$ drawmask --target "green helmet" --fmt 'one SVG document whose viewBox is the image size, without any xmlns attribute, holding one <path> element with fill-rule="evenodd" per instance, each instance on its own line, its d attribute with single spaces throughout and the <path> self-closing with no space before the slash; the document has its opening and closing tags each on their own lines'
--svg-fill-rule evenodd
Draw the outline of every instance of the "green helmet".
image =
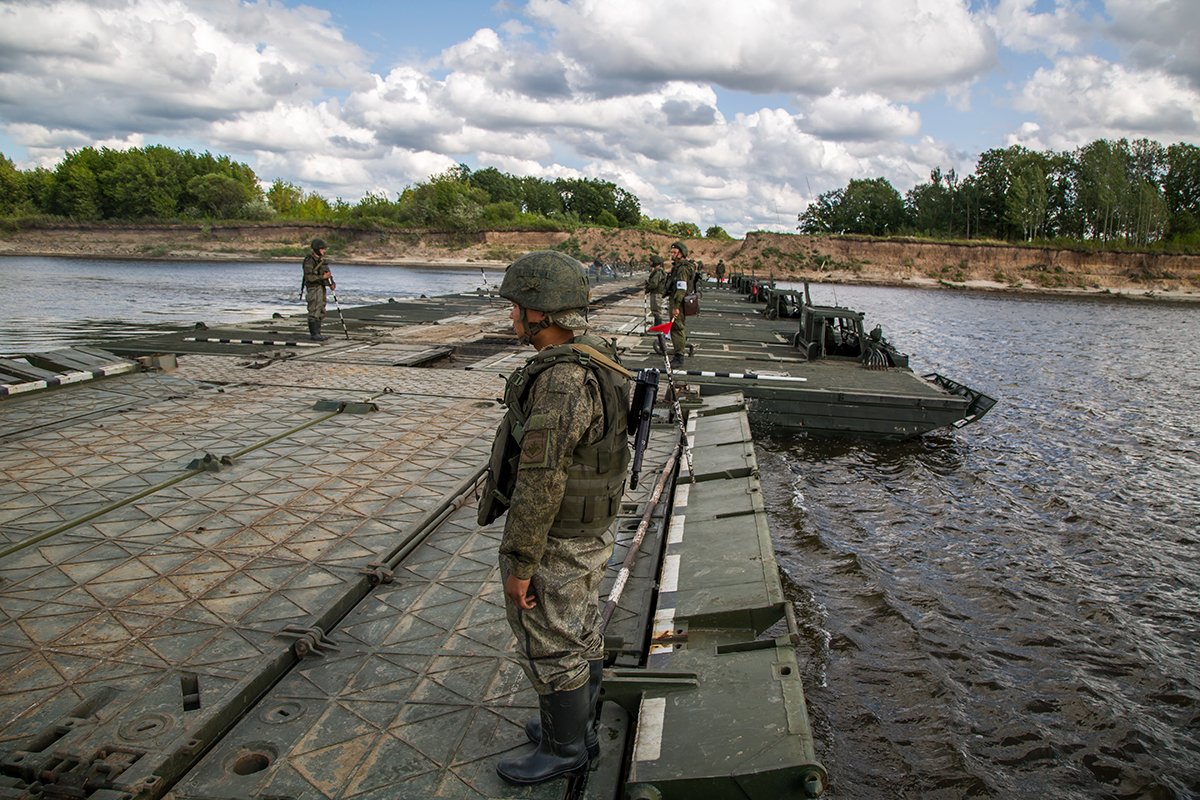
<svg viewBox="0 0 1200 800">
<path fill-rule="evenodd" d="M 653 265 L 661 265 L 664 263 L 664 259 L 660 255 L 655 254 L 650 257 L 650 263 Z"/>
<path fill-rule="evenodd" d="M 507 268 L 499 291 L 500 295 L 524 308 L 548 313 L 585 309 L 588 303 L 589 285 L 581 264 L 573 258 L 557 251 L 534 251 L 519 257 Z"/>
<path fill-rule="evenodd" d="M 681 241 L 676 241 L 670 246 L 679 250 L 683 257 L 688 258 L 689 250 L 686 244 Z"/>
<path fill-rule="evenodd" d="M 327 247 L 327 245 L 325 241 L 319 238 L 315 238 L 311 244 L 311 248 L 314 252 Z"/>
</svg>

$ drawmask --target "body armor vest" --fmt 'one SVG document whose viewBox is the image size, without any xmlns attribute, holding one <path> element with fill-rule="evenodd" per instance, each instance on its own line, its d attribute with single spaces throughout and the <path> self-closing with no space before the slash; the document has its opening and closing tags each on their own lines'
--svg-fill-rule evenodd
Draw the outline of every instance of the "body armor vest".
<svg viewBox="0 0 1200 800">
<path fill-rule="evenodd" d="M 575 338 L 572 343 L 546 348 L 539 352 L 507 379 L 504 400 L 508 410 L 496 432 L 486 486 L 477 518 L 480 525 L 488 525 L 507 511 L 515 485 L 525 424 L 529 417 L 530 389 L 537 376 L 553 365 L 564 362 L 576 363 L 594 372 L 599 382 L 604 418 L 604 436 L 594 444 L 581 444 L 572 452 L 563 500 L 548 535 L 562 537 L 603 535 L 616 515 L 624 490 L 630 458 L 627 440 L 628 392 L 628 372 L 604 353 L 609 347 L 597 337 L 585 336 Z"/>
</svg>

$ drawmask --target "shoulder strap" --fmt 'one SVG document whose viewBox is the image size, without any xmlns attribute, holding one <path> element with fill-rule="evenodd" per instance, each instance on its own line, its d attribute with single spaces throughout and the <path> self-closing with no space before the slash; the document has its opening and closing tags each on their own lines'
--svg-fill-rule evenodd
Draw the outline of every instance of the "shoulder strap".
<svg viewBox="0 0 1200 800">
<path fill-rule="evenodd" d="M 634 374 L 615 361 L 589 345 L 578 343 L 572 343 L 571 346 L 574 350 L 585 355 L 597 363 L 629 380 L 633 380 L 635 378 Z"/>
</svg>

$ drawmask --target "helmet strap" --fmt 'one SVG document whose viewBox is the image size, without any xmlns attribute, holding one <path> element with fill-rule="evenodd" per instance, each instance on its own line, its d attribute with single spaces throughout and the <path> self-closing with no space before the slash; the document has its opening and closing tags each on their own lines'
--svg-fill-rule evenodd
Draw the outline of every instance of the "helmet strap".
<svg viewBox="0 0 1200 800">
<path fill-rule="evenodd" d="M 531 323 L 528 318 L 527 309 L 523 306 L 518 306 L 521 311 L 521 320 L 523 333 L 520 339 L 520 344 L 533 345 L 533 337 L 540 331 L 550 327 L 553 324 L 550 320 L 548 315 L 544 316 L 543 319 L 535 323 Z"/>
</svg>

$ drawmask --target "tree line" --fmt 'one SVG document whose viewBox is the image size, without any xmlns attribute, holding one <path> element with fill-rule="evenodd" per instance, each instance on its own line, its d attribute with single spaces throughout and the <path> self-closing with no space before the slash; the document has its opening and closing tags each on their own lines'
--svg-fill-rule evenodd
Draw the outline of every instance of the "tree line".
<svg viewBox="0 0 1200 800">
<path fill-rule="evenodd" d="M 518 177 L 491 167 L 472 171 L 464 163 L 400 190 L 394 198 L 370 192 L 355 204 L 326 198 L 279 179 L 266 186 L 249 166 L 225 156 L 154 146 L 121 150 L 88 147 L 66 153 L 54 169 L 19 170 L 0 153 L 0 217 L 12 220 L 130 221 L 265 220 L 356 226 L 464 231 L 495 229 L 569 230 L 579 225 L 635 228 L 688 238 L 731 239 L 719 225 L 703 231 L 694 223 L 646 217 L 635 194 L 611 182 L 597 179 Z M 902 195 L 884 178 L 850 180 L 847 187 L 820 194 L 798 218 L 800 232 L 811 234 L 915 235 L 933 238 L 1044 242 L 1064 241 L 1193 250 L 1200 246 L 1200 148 L 1194 145 L 1099 140 L 1070 152 L 1035 152 L 1020 146 L 984 151 L 971 175 L 961 178 L 952 170 L 933 169 L 928 180 Z"/>
<path fill-rule="evenodd" d="M 1035 152 L 1020 146 L 988 150 L 979 157 L 974 173 L 962 179 L 952 171 L 932 170 L 929 182 L 917 185 L 903 196 L 884 178 L 851 180 L 846 187 L 819 195 L 798 218 L 800 232 L 814 234 L 914 235 L 945 239 L 978 238 L 1025 242 L 1066 240 L 1141 247 L 1160 245 L 1192 250 L 1200 245 L 1200 147 L 1182 142 L 1168 146 L 1146 139 L 1121 141 L 1098 140 L 1070 152 Z"/>
<path fill-rule="evenodd" d="M 88 147 L 67 153 L 54 169 L 18 170 L 10 159 L 0 154 L 0 216 L 12 219 L 45 217 L 84 222 L 120 221 L 271 220 L 361 226 L 466 231 L 490 229 L 535 229 L 568 230 L 579 225 L 640 228 L 696 239 L 702 235 L 696 224 L 644 217 L 637 196 L 612 182 L 589 178 L 558 178 L 516 177 L 491 167 L 474 171 L 462 164 L 401 190 L 393 201 L 383 194 L 369 193 L 353 205 L 339 198 L 332 200 L 277 179 L 266 190 L 253 169 L 226 156 L 151 146 L 124 150 Z M 731 238 L 721 227 L 715 225 L 706 231 L 710 238 Z"/>
</svg>

